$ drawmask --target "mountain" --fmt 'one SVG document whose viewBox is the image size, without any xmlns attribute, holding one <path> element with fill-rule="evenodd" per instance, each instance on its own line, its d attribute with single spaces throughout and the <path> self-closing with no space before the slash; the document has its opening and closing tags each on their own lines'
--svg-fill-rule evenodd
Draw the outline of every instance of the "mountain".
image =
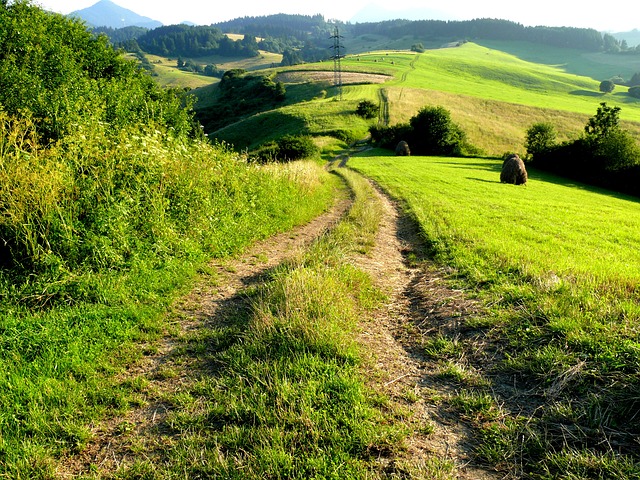
<svg viewBox="0 0 640 480">
<path fill-rule="evenodd" d="M 640 32 L 638 29 L 634 29 L 634 30 L 626 32 L 613 33 L 612 35 L 617 39 L 621 41 L 625 39 L 629 47 L 640 45 Z"/>
<path fill-rule="evenodd" d="M 90 7 L 72 12 L 68 15 L 80 18 L 90 25 L 96 27 L 104 26 L 114 28 L 121 28 L 131 26 L 135 26 L 153 29 L 163 25 L 162 23 L 147 17 L 141 16 L 134 12 L 120 6 L 109 0 L 100 0 L 99 2 Z"/>
</svg>

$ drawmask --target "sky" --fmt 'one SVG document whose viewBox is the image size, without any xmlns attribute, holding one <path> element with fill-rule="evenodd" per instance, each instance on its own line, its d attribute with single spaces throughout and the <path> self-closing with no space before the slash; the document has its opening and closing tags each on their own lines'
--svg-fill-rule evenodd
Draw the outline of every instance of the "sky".
<svg viewBox="0 0 640 480">
<path fill-rule="evenodd" d="M 424 19 L 445 19 L 466 20 L 476 18 L 497 18 L 510 20 L 527 25 L 564 26 L 594 28 L 601 31 L 622 32 L 640 28 L 640 5 L 638 0 L 619 0 L 610 4 L 580 0 L 539 0 L 522 2 L 515 0 L 451 0 L 447 1 L 413 0 L 324 0 L 320 2 L 300 0 L 112 0 L 118 5 L 167 25 L 188 21 L 198 24 L 206 25 L 245 16 L 258 16 L 279 13 L 312 15 L 321 14 L 327 19 L 350 21 L 367 6 L 375 5 L 390 12 L 390 18 L 407 17 L 406 10 L 417 9 L 430 12 Z M 33 0 L 45 9 L 65 14 L 91 6 L 99 0 Z"/>
</svg>

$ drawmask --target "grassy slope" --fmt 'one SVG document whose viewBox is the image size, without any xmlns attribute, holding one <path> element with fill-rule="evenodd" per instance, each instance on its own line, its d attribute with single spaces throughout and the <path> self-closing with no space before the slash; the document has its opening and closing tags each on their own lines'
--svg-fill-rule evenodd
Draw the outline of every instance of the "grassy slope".
<svg viewBox="0 0 640 480">
<path fill-rule="evenodd" d="M 525 61 L 557 67 L 563 72 L 589 77 L 599 81 L 607 79 L 617 75 L 621 76 L 626 80 L 630 79 L 634 73 L 640 71 L 640 56 L 634 55 L 621 55 L 602 53 L 586 52 L 575 50 L 560 49 L 542 45 L 536 45 L 526 42 L 480 41 L 478 43 L 485 47 L 509 53 Z"/>
<path fill-rule="evenodd" d="M 217 227 L 199 225 L 200 233 L 216 237 L 207 253 L 186 233 L 176 237 L 178 254 L 168 257 L 160 244 L 155 252 L 136 252 L 137 261 L 127 270 L 79 271 L 70 272 L 61 263 L 52 263 L 49 271 L 21 286 L 13 283 L 11 277 L 0 275 L 0 432 L 0 478 L 54 478 L 55 457 L 80 452 L 90 437 L 90 424 L 122 412 L 140 403 L 137 385 L 121 381 L 120 372 L 130 368 L 144 355 L 141 342 L 152 341 L 173 327 L 165 324 L 165 314 L 172 301 L 189 287 L 210 256 L 223 256 L 236 253 L 255 240 L 289 229 L 318 215 L 332 203 L 337 181 L 316 162 L 309 162 L 305 170 L 295 163 L 276 170 L 269 167 L 251 167 L 238 161 L 236 156 L 221 151 L 201 149 L 203 155 L 210 154 L 221 167 L 207 191 L 218 190 L 219 201 L 211 211 L 220 222 Z M 54 301 L 61 292 L 69 297 L 66 301 Z M 163 154 L 156 149 L 154 153 L 158 158 Z M 191 189 L 197 188 L 191 178 Z"/>
<path fill-rule="evenodd" d="M 499 353 L 483 352 L 493 359 L 475 367 L 482 369 L 492 387 L 464 393 L 473 396 L 501 391 L 496 379 L 508 374 L 523 389 L 537 393 L 522 404 L 496 396 L 495 404 L 505 416 L 499 421 L 482 422 L 482 414 L 457 397 L 454 402 L 477 415 L 473 426 L 482 442 L 478 453 L 488 461 L 501 466 L 512 463 L 518 454 L 526 473 L 543 478 L 633 478 L 640 473 L 640 460 L 630 441 L 640 428 L 637 416 L 639 384 L 637 374 L 640 363 L 638 291 L 640 287 L 640 216 L 637 199 L 578 185 L 572 185 L 550 175 L 532 172 L 527 187 L 499 184 L 499 162 L 484 159 L 365 157 L 352 159 L 349 165 L 379 182 L 396 197 L 402 199 L 421 226 L 434 259 L 455 269 L 491 308 L 488 316 L 465 328 L 485 326 L 489 337 Z M 505 447 L 517 439 L 522 444 L 520 453 Z M 616 449 L 597 443 L 603 438 L 616 445 Z M 570 438 L 559 425 L 572 425 Z M 466 352 L 471 358 L 479 353 L 475 348 Z"/>
<path fill-rule="evenodd" d="M 204 87 L 217 83 L 219 79 L 191 72 L 183 71 L 177 68 L 177 59 L 173 58 L 169 58 L 148 54 L 146 56 L 149 61 L 154 67 L 155 79 L 158 84 L 165 86 L 196 89 Z M 234 69 L 257 70 L 271 67 L 280 63 L 282 59 L 282 55 L 261 51 L 259 57 L 247 58 L 233 58 L 218 56 L 201 57 L 192 59 L 196 63 L 204 65 L 213 64 L 219 69 L 223 71 Z"/>
<path fill-rule="evenodd" d="M 343 70 L 391 74 L 395 79 L 381 85 L 350 85 L 343 88 L 343 108 L 334 105 L 336 92 L 333 87 L 325 87 L 328 98 L 318 98 L 318 90 L 309 85 L 306 99 L 314 101 L 297 103 L 304 96 L 299 85 L 295 103 L 276 113 L 284 113 L 292 122 L 290 129 L 285 118 L 278 120 L 278 128 L 288 133 L 297 129 L 313 134 L 334 130 L 355 128 L 354 137 L 365 136 L 368 123 L 359 121 L 352 113 L 359 100 L 366 99 L 379 101 L 383 90 L 389 102 L 391 123 L 405 122 L 426 104 L 443 105 L 451 111 L 453 119 L 463 127 L 472 142 L 491 155 L 500 155 L 506 151 L 523 152 L 526 129 L 535 121 L 550 121 L 556 124 L 560 139 L 574 138 L 580 134 L 588 118 L 593 115 L 601 102 L 622 106 L 621 118 L 629 130 L 640 136 L 640 101 L 632 99 L 625 94 L 626 87 L 617 87 L 613 94 L 603 95 L 598 90 L 599 82 L 584 74 L 592 72 L 595 77 L 602 64 L 580 58 L 581 76 L 566 72 L 562 65 L 555 65 L 563 55 L 573 58 L 578 53 L 549 48 L 538 54 L 551 65 L 529 62 L 511 54 L 470 43 L 457 48 L 431 50 L 421 54 L 404 51 L 384 51 L 349 56 L 343 60 Z M 222 138 L 234 144 L 252 147 L 277 134 L 268 128 L 259 128 L 263 119 L 259 116 L 219 133 Z M 329 63 L 298 65 L 297 69 L 332 69 Z M 513 51 L 524 58 L 524 45 Z M 250 137 L 251 143 L 241 142 Z M 265 118 L 276 114 L 270 111 Z"/>
</svg>

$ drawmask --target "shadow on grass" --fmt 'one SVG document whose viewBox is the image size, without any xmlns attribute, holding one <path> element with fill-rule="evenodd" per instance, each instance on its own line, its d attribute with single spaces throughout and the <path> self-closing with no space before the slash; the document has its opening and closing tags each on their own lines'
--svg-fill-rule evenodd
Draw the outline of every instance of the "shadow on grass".
<svg viewBox="0 0 640 480">
<path fill-rule="evenodd" d="M 569 92 L 572 95 L 578 96 L 597 97 L 603 97 L 605 93 L 586 90 L 576 90 Z"/>
</svg>

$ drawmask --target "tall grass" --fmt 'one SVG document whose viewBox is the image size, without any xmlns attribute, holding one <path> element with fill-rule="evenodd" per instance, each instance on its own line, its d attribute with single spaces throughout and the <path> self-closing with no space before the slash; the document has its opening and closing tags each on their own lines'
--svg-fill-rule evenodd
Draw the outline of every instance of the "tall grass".
<svg viewBox="0 0 640 480">
<path fill-rule="evenodd" d="M 38 144 L 30 121 L 13 119 L 3 114 L 0 119 L 0 231 L 3 266 L 0 270 L 0 475 L 9 478 L 52 478 L 57 456 L 81 450 L 89 437 L 89 424 L 111 413 L 123 411 L 141 402 L 134 386 L 118 381 L 118 375 L 143 355 L 139 343 L 159 336 L 165 327 L 161 315 L 210 257 L 235 254 L 251 242 L 309 220 L 329 206 L 336 183 L 316 162 L 302 162 L 274 169 L 248 165 L 242 157 L 220 146 L 173 136 L 169 132 L 150 127 L 126 129 L 113 133 L 100 124 L 79 126 L 76 133 L 48 148 Z"/>
<path fill-rule="evenodd" d="M 511 408 L 512 421 L 478 427 L 485 441 L 480 452 L 486 459 L 501 466 L 519 456 L 526 473 L 538 478 L 571 478 L 585 473 L 575 457 L 598 459 L 588 478 L 607 478 L 609 470 L 619 472 L 618 478 L 635 478 L 640 460 L 631 440 L 640 430 L 637 414 L 639 392 L 640 346 L 637 335 L 640 322 L 640 309 L 637 302 L 640 265 L 637 199 L 565 182 L 559 178 L 531 171 L 526 188 L 499 184 L 499 162 L 481 159 L 425 158 L 399 159 L 372 157 L 351 160 L 350 165 L 380 182 L 395 196 L 404 200 L 420 224 L 433 259 L 452 268 L 490 307 L 490 314 L 467 327 L 489 327 L 501 360 L 485 372 L 489 375 L 511 374 L 521 382 L 521 388 L 539 392 L 538 409 L 523 419 L 516 406 L 503 399 L 503 411 Z M 501 448 L 521 436 L 520 452 Z M 544 474 L 536 469 L 543 465 Z"/>
</svg>

